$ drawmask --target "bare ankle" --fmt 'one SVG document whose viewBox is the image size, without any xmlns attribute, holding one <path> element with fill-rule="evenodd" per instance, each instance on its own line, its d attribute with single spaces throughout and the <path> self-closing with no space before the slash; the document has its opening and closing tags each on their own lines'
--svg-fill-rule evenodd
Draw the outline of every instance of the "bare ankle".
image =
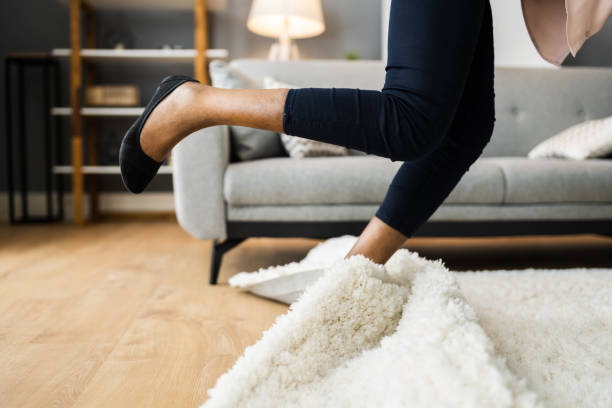
<svg viewBox="0 0 612 408">
<path fill-rule="evenodd" d="M 188 122 L 190 133 L 194 132 L 200 129 L 220 124 L 215 122 L 215 111 L 214 92 L 215 88 L 211 86 L 199 83 L 190 82 L 181 90 L 179 101 L 180 105 L 179 110 L 185 114 L 185 118 Z"/>
<path fill-rule="evenodd" d="M 376 217 L 373 217 L 364 230 L 353 247 L 345 257 L 348 258 L 354 255 L 362 255 L 376 263 L 383 264 L 398 250 L 408 238 Z"/>
</svg>

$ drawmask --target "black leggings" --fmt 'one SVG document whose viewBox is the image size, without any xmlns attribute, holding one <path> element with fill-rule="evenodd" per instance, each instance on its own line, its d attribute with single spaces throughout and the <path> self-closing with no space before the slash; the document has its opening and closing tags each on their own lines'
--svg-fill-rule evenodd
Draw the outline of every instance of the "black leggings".
<svg viewBox="0 0 612 408">
<path fill-rule="evenodd" d="M 391 6 L 385 86 L 382 91 L 336 88 L 306 88 L 289 90 L 284 107 L 283 127 L 287 134 L 334 144 L 404 162 L 396 174 L 375 216 L 408 237 L 431 216 L 453 189 L 490 140 L 495 120 L 494 93 L 494 58 L 491 8 L 488 0 L 393 0 Z"/>
</svg>

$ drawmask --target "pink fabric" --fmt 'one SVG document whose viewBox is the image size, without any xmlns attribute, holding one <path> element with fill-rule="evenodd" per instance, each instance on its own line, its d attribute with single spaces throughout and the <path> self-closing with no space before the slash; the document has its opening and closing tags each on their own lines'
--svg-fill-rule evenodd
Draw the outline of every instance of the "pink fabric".
<svg viewBox="0 0 612 408">
<path fill-rule="evenodd" d="M 539 54 L 546 60 L 556 65 L 560 65 L 570 52 L 574 57 L 586 40 L 601 29 L 612 12 L 612 0 L 521 0 L 523 15 L 529 34 Z"/>
</svg>

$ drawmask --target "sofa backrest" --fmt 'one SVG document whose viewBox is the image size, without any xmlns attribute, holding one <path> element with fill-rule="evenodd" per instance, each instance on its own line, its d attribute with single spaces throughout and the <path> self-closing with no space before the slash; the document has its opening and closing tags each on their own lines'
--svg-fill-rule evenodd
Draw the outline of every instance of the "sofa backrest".
<svg viewBox="0 0 612 408">
<path fill-rule="evenodd" d="M 496 122 L 493 137 L 484 152 L 484 156 L 525 156 L 529 150 L 541 141 L 572 125 L 586 120 L 612 116 L 612 68 L 564 67 L 560 69 L 536 68 L 495 68 Z M 385 77 L 385 64 L 381 61 L 309 60 L 286 62 L 278 62 L 256 59 L 236 59 L 229 64 L 259 82 L 266 74 L 284 82 L 303 87 L 352 87 L 364 89 L 382 89 Z"/>
</svg>

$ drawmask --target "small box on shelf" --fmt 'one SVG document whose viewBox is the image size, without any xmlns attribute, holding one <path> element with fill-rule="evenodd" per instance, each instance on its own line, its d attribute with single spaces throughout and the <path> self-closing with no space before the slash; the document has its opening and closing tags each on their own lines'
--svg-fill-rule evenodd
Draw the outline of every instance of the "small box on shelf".
<svg viewBox="0 0 612 408">
<path fill-rule="evenodd" d="M 90 106 L 115 106 L 119 107 L 132 106 L 138 106 L 140 99 L 139 90 L 137 86 L 131 85 L 92 85 L 86 87 L 85 98 L 86 104 Z"/>
</svg>

